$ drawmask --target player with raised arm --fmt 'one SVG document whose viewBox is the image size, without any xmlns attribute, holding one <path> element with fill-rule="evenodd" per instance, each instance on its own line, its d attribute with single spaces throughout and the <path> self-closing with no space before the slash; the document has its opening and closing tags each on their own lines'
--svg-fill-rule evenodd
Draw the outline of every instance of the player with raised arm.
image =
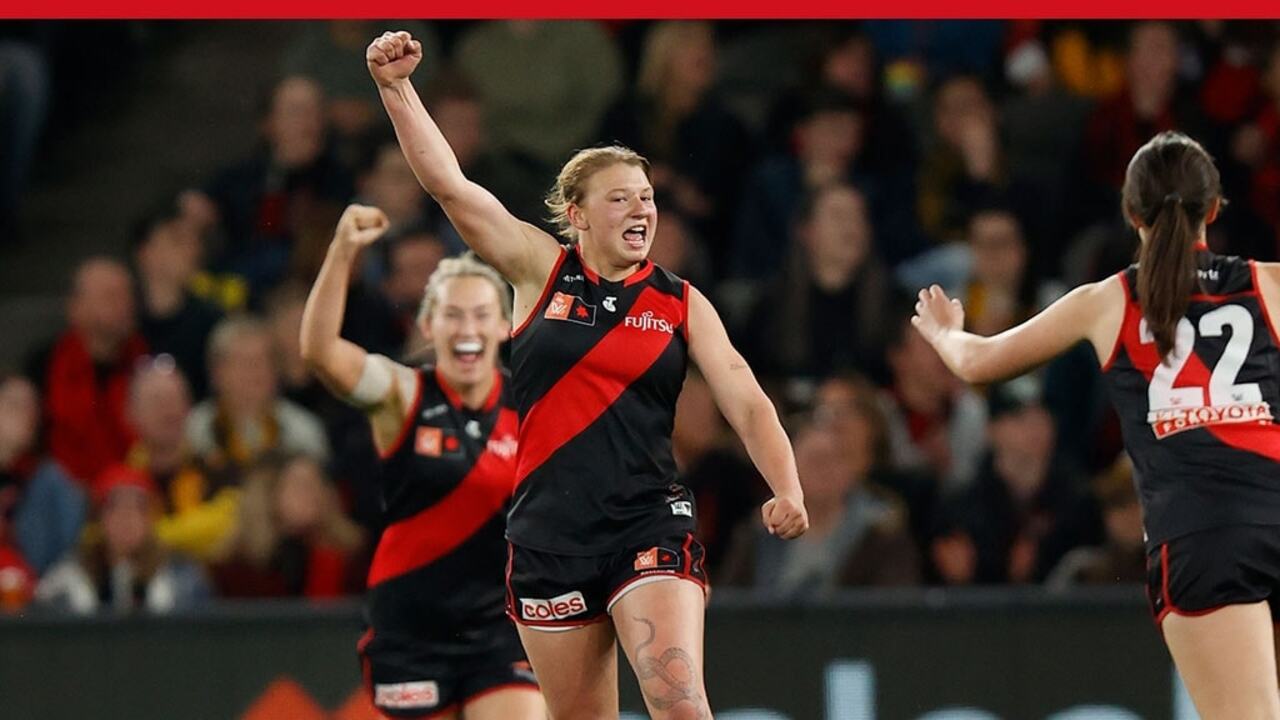
<svg viewBox="0 0 1280 720">
<path fill-rule="evenodd" d="M 386 528 L 375 551 L 368 579 L 367 632 L 358 645 L 373 702 L 383 715 L 398 718 L 461 718 L 465 720 L 542 720 L 546 709 L 517 635 L 505 613 L 505 519 L 516 475 L 517 422 L 509 385 L 497 364 L 497 351 L 510 329 L 508 290 L 498 273 L 469 256 L 442 260 L 425 289 L 417 326 L 434 350 L 435 364 L 414 369 L 367 351 L 339 336 L 355 256 L 385 232 L 389 221 L 379 209 L 352 205 L 343 214 L 304 310 L 301 333 L 302 355 L 333 392 L 367 413 L 381 461 L 380 486 Z"/>
<path fill-rule="evenodd" d="M 1025 323 L 990 338 L 965 332 L 962 305 L 935 286 L 920 292 L 913 322 L 954 372 L 967 382 L 984 383 L 1020 374 L 1086 339 L 1094 346 L 1121 423 L 1141 499 L 1148 552 L 1148 592 L 1154 617 L 1203 720 L 1280 719 L 1273 626 L 1280 605 L 1280 432 L 1272 413 L 1280 399 L 1280 348 L 1268 309 L 1280 302 L 1280 265 L 1212 254 L 1206 243 L 1206 226 L 1216 219 L 1222 204 L 1219 174 L 1206 150 L 1185 135 L 1166 131 L 1139 149 L 1127 168 L 1121 209 L 1142 240 L 1137 263 L 1109 279 L 1079 287 Z"/>
<path fill-rule="evenodd" d="M 516 494 L 508 520 L 508 605 L 555 720 L 618 716 L 616 639 L 634 668 L 652 718 L 710 718 L 701 669 L 705 579 L 691 493 L 677 482 L 670 442 L 675 406 L 690 358 L 701 369 L 719 406 L 775 493 L 761 510 L 768 530 L 787 539 L 803 533 L 808 526 L 792 451 L 773 406 L 730 341 L 715 310 L 701 292 L 646 259 L 659 225 L 646 160 L 628 149 L 615 147 L 580 150 L 562 169 L 548 202 L 567 244 L 514 217 L 489 192 L 467 179 L 409 81 L 422 50 L 407 33 L 384 33 L 368 47 L 367 62 L 405 154 L 424 189 L 441 205 L 465 242 L 515 286 L 515 329 L 512 350 L 512 379 L 521 422 Z"/>
</svg>

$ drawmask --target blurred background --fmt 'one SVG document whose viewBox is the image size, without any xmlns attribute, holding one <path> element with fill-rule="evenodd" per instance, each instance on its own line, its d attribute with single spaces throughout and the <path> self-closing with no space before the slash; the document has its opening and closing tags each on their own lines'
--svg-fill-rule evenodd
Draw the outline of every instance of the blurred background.
<svg viewBox="0 0 1280 720">
<path fill-rule="evenodd" d="M 865 22 L 133 22 L 8 22 L 0 26 L 0 713 L 7 717 L 370 718 L 354 660 L 364 574 L 379 533 L 376 458 L 363 416 L 332 398 L 305 369 L 297 342 L 302 306 L 342 208 L 353 200 L 382 207 L 393 229 L 359 261 L 343 334 L 368 349 L 412 362 L 428 361 L 412 323 L 427 276 L 463 243 L 406 166 L 364 65 L 364 46 L 383 29 L 409 29 L 425 48 L 414 82 L 466 171 L 523 219 L 548 225 L 541 198 L 575 148 L 620 141 L 650 158 L 661 218 L 652 258 L 708 294 L 782 413 L 793 440 L 813 529 L 786 548 L 762 531 L 757 509 L 767 490 L 695 372 L 681 396 L 674 445 L 682 480 L 693 489 L 714 592 L 708 622 L 708 688 L 722 718 L 927 718 L 931 720 L 1193 718 L 1142 600 L 1146 558 L 1133 480 L 1091 347 L 1080 347 L 1032 374 L 990 387 L 965 387 L 908 325 L 914 291 L 935 281 L 965 301 L 970 329 L 989 335 L 1015 325 L 1075 285 L 1105 277 L 1131 263 L 1137 240 L 1119 215 L 1119 189 L 1129 157 L 1154 133 L 1175 128 L 1198 138 L 1217 159 L 1230 205 L 1208 236 L 1214 251 L 1280 260 L 1280 22 L 869 21 Z M 642 707 L 624 671 L 624 707 Z"/>
</svg>

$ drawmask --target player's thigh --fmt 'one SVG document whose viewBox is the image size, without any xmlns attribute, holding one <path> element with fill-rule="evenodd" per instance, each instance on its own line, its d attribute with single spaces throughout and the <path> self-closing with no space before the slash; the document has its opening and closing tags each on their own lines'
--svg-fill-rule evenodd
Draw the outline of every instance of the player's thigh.
<svg viewBox="0 0 1280 720">
<path fill-rule="evenodd" d="M 671 577 L 632 588 L 617 600 L 611 611 L 618 638 L 632 665 L 651 716 L 655 718 L 695 718 L 710 717 L 703 676 L 703 643 L 705 594 L 701 584 L 686 578 Z"/>
<path fill-rule="evenodd" d="M 1171 654 L 1202 720 L 1280 720 L 1280 697 L 1277 693 L 1277 677 L 1274 640 L 1270 610 L 1265 601 L 1248 604 L 1230 605 L 1199 616 L 1170 614 L 1163 620 L 1162 629 Z"/>
<path fill-rule="evenodd" d="M 549 715 L 554 720 L 596 720 L 618 716 L 617 657 L 615 632 L 610 622 L 602 621 L 567 630 L 547 630 L 518 625 L 521 640 L 545 699 Z"/>
</svg>

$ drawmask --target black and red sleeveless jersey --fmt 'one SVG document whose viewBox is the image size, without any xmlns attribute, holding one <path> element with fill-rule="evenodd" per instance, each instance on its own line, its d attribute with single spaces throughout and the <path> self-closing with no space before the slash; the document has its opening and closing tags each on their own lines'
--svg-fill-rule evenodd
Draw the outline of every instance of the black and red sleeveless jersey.
<svg viewBox="0 0 1280 720">
<path fill-rule="evenodd" d="M 685 378 L 688 350 L 687 324 L 689 284 L 646 260 L 631 276 L 616 282 L 603 279 L 584 265 L 578 248 L 564 248 L 532 314 L 513 334 L 512 375 L 520 428 L 517 486 L 508 522 L 508 538 L 514 543 L 537 550 L 568 555 L 595 555 L 621 550 L 660 531 L 693 531 L 695 523 L 691 494 L 677 483 L 671 443 L 676 402 Z"/>
<path fill-rule="evenodd" d="M 1200 286 L 1175 332 L 1175 346 L 1162 363 L 1136 297 L 1136 265 L 1119 274 L 1127 295 L 1124 323 L 1104 372 L 1134 467 L 1150 547 L 1196 531 L 1237 524 L 1280 524 L 1280 427 L 1273 422 L 1273 412 L 1280 400 L 1280 355 L 1276 336 L 1258 287 L 1254 263 L 1235 257 L 1217 256 L 1202 248 L 1198 253 Z"/>
<path fill-rule="evenodd" d="M 386 526 L 376 549 L 368 577 L 368 614 L 373 630 L 381 640 L 484 642 L 482 637 L 466 637 L 466 629 L 490 627 L 504 615 L 506 543 L 504 539 L 505 517 L 513 488 L 518 435 L 517 420 L 506 380 L 499 372 L 489 398 L 480 410 L 469 410 L 432 367 L 419 369 L 415 401 L 397 439 L 382 457 L 381 484 Z"/>
</svg>

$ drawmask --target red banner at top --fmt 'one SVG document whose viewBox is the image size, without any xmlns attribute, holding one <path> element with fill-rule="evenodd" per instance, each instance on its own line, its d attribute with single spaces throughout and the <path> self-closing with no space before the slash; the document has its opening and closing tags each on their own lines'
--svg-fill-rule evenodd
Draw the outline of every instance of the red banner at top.
<svg viewBox="0 0 1280 720">
<path fill-rule="evenodd" d="M 546 0 L 534 3 L 517 0 L 448 0 L 372 4 L 340 0 L 195 0 L 183 3 L 161 0 L 64 0 L 54 3 L 12 0 L 0 4 L 0 18 L 17 19 L 60 18 L 98 19 L 117 18 L 184 19 L 404 18 L 427 19 L 554 18 L 608 19 L 707 18 L 739 19 L 892 18 L 1063 18 L 1129 19 L 1144 18 L 1181 19 L 1214 17 L 1219 19 L 1280 17 L 1280 4 L 1255 0 L 1227 0 L 1210 3 L 1199 0 L 1128 1 L 1092 0 L 973 0 L 964 3 L 951 0 L 907 0 L 903 2 L 852 2 L 836 0 L 657 0 L 629 3 L 604 3 L 597 0 Z"/>
</svg>

